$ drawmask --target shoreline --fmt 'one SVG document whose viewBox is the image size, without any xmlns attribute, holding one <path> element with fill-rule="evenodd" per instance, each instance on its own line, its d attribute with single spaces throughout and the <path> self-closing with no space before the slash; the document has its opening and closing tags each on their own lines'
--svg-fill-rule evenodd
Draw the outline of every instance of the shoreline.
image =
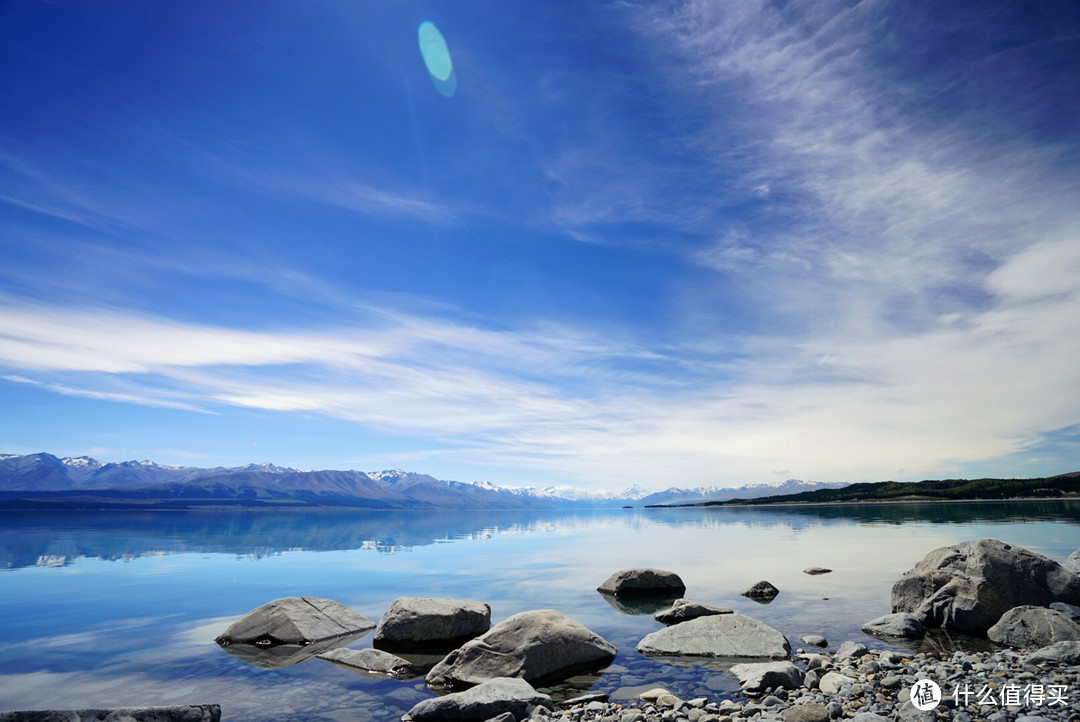
<svg viewBox="0 0 1080 722">
<path fill-rule="evenodd" d="M 682 701 L 660 686 L 633 699 L 613 701 L 603 694 L 589 695 L 559 703 L 553 712 L 537 706 L 529 717 L 536 722 L 734 722 L 750 719 L 760 722 L 827 722 L 831 720 L 931 722 L 948 718 L 957 722 L 1074 722 L 1080 718 L 1080 642 L 1073 642 L 1072 658 L 1066 654 L 1053 661 L 1046 649 L 1028 653 L 1009 649 L 989 652 L 916 653 L 868 649 L 862 644 L 847 642 L 834 653 L 798 650 L 794 658 L 803 678 L 801 683 L 774 681 L 780 678 L 765 677 L 764 686 L 752 692 L 742 689 L 734 697 L 713 701 L 705 697 Z M 911 700 L 912 687 L 921 680 L 933 681 L 940 687 L 939 703 L 932 709 L 918 710 Z M 746 666 L 772 666 L 777 662 Z"/>
</svg>

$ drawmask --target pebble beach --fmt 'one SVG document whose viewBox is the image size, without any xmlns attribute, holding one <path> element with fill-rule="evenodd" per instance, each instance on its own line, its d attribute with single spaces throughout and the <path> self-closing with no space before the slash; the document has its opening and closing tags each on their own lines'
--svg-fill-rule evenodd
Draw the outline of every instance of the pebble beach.
<svg viewBox="0 0 1080 722">
<path fill-rule="evenodd" d="M 754 719 L 758 722 L 822 722 L 845 719 L 869 722 L 884 720 L 1022 722 L 1080 722 L 1080 667 L 1066 656 L 1055 659 L 1039 659 L 1031 654 L 1007 650 L 989 652 L 919 653 L 873 650 L 849 641 L 833 655 L 815 652 L 801 652 L 796 660 L 805 673 L 803 685 L 792 689 L 768 687 L 751 696 L 743 694 L 716 700 L 705 697 L 683 700 L 661 688 L 642 693 L 638 699 L 618 702 L 603 699 L 603 695 L 564 702 L 554 712 L 538 706 L 532 713 L 532 719 L 566 722 L 729 722 Z M 912 687 L 922 679 L 938 684 L 940 699 L 932 709 L 920 710 L 911 701 Z M 933 704 L 928 698 L 922 706 Z"/>
</svg>

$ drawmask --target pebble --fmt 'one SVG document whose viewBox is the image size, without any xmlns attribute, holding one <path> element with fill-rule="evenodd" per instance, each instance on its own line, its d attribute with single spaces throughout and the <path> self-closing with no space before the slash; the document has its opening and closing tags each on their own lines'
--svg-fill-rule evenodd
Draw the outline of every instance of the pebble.
<svg viewBox="0 0 1080 722">
<path fill-rule="evenodd" d="M 876 722 L 880 720 L 907 720 L 925 722 L 950 718 L 956 722 L 1075 722 L 1080 719 L 1080 667 L 1022 664 L 1022 654 L 1009 650 L 995 652 L 911 653 L 882 650 L 868 650 L 862 645 L 845 643 L 842 656 L 812 655 L 817 671 L 845 678 L 839 688 L 827 684 L 832 693 L 804 686 L 795 690 L 766 690 L 759 699 L 737 696 L 718 700 L 708 695 L 684 701 L 666 690 L 642 690 L 652 701 L 636 698 L 618 701 L 563 704 L 545 720 L 552 722 L 777 722 L 825 722 L 851 719 L 857 722 Z M 921 712 L 911 704 L 911 686 L 925 678 L 938 683 L 943 697 L 936 710 Z M 1041 701 L 1023 700 L 1024 689 L 1033 694 L 1035 685 L 1041 685 Z M 721 686 L 713 671 L 705 688 Z M 805 667 L 807 655 L 795 660 Z M 1004 695 L 1006 701 L 1020 704 L 1001 705 Z M 1008 697 L 1018 689 L 1020 697 Z M 991 705 L 988 694 L 995 698 Z"/>
</svg>

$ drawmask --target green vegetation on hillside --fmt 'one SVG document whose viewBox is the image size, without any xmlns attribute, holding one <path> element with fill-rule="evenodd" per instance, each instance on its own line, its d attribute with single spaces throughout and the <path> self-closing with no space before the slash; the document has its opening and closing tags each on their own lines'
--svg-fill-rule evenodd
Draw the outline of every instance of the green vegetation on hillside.
<svg viewBox="0 0 1080 722">
<path fill-rule="evenodd" d="M 972 480 L 955 479 L 912 482 L 896 482 L 860 483 L 837 489 L 823 489 L 814 491 L 746 500 L 736 499 L 724 502 L 706 502 L 696 506 L 797 503 L 835 503 L 887 501 L 964 500 L 993 500 L 1027 498 L 1056 498 L 1080 496 L 1080 471 L 1048 478 L 1024 479 L 1001 479 L 987 478 Z"/>
</svg>

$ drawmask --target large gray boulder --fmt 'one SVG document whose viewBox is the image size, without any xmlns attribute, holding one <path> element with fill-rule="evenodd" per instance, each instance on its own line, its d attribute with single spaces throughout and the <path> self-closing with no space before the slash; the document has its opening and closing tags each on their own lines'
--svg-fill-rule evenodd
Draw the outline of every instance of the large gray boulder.
<svg viewBox="0 0 1080 722">
<path fill-rule="evenodd" d="M 498 677 L 519 677 L 531 682 L 559 679 L 579 671 L 605 666 L 615 658 L 617 649 L 598 635 L 554 610 L 535 610 L 516 614 L 497 624 L 481 637 L 471 640 L 449 654 L 432 668 L 424 680 L 432 687 L 453 687 L 473 685 Z"/>
<path fill-rule="evenodd" d="M 1007 611 L 1017 606 L 1030 605 L 1044 606 L 1057 601 L 1080 605 L 1080 576 L 1071 573 L 1052 560 L 1020 547 L 989 539 L 982 539 L 939 548 L 931 552 L 892 586 L 892 601 L 893 612 L 908 612 L 916 616 L 927 626 L 940 627 L 972 634 L 984 634 Z"/>
<path fill-rule="evenodd" d="M 374 622 L 332 600 L 312 597 L 291 597 L 272 601 L 253 610 L 230 626 L 216 641 L 231 655 L 260 668 L 275 669 L 300 663 L 336 647 L 342 646 L 363 637 L 375 627 Z"/>
<path fill-rule="evenodd" d="M 760 694 L 769 688 L 797 689 L 803 684 L 804 672 L 792 663 L 787 661 L 780 662 L 735 664 L 731 667 L 730 671 L 739 681 L 741 690 L 746 694 L 752 696 Z"/>
<path fill-rule="evenodd" d="M 987 636 L 992 642 L 1019 648 L 1042 648 L 1061 641 L 1080 641 L 1080 625 L 1063 612 L 1043 607 L 1029 605 L 1017 607 L 1005 613 L 998 622 L 987 631 Z"/>
<path fill-rule="evenodd" d="M 451 649 L 488 631 L 490 627 L 490 608 L 488 604 L 472 600 L 433 598 L 401 597 L 394 601 L 382 616 L 373 638 L 373 646 L 389 650 L 411 650 L 433 648 Z"/>
<path fill-rule="evenodd" d="M 864 633 L 876 636 L 884 636 L 904 638 L 922 638 L 925 634 L 925 627 L 921 621 L 913 615 L 906 613 L 895 613 L 876 618 L 863 625 L 862 629 Z"/>
<path fill-rule="evenodd" d="M 275 600 L 256 608 L 234 623 L 216 640 L 219 645 L 246 644 L 269 646 L 288 644 L 306 645 L 325 640 L 370 632 L 376 626 L 372 621 L 335 601 L 327 599 L 311 597 L 289 597 Z"/>
<path fill-rule="evenodd" d="M 410 709 L 407 716 L 415 722 L 456 720 L 482 722 L 508 712 L 516 719 L 527 719 L 534 708 L 541 706 L 553 711 L 555 706 L 548 695 L 540 694 L 525 680 L 518 678 L 493 678 L 467 690 L 421 701 Z"/>
<path fill-rule="evenodd" d="M 680 577 L 673 572 L 651 568 L 637 568 L 618 571 L 613 574 L 596 589 L 602 593 L 618 596 L 666 596 L 677 597 L 682 595 L 686 588 Z"/>
<path fill-rule="evenodd" d="M 645 655 L 654 656 L 674 655 L 731 658 L 787 658 L 790 653 L 790 645 L 782 633 L 757 620 L 741 614 L 725 614 L 700 617 L 653 632 L 642 639 L 637 646 L 637 651 Z"/>
<path fill-rule="evenodd" d="M 185 705 L 154 707 L 137 707 L 73 710 L 47 710 L 0 712 L 0 722 L 219 722 L 221 715 L 220 706 L 215 704 L 205 705 Z"/>
<path fill-rule="evenodd" d="M 669 608 L 657 612 L 653 617 L 658 621 L 666 625 L 676 624 L 699 617 L 720 614 L 730 614 L 734 611 L 729 608 L 683 599 L 679 599 Z"/>
<path fill-rule="evenodd" d="M 1056 666 L 1065 665 L 1080 665 L 1080 641 L 1061 641 L 1037 650 L 1026 655 L 1022 661 L 1024 665 L 1039 664 L 1051 664 Z"/>
<path fill-rule="evenodd" d="M 1066 560 L 1063 565 L 1065 569 L 1075 574 L 1080 575 L 1080 548 L 1071 554 Z"/>
</svg>

